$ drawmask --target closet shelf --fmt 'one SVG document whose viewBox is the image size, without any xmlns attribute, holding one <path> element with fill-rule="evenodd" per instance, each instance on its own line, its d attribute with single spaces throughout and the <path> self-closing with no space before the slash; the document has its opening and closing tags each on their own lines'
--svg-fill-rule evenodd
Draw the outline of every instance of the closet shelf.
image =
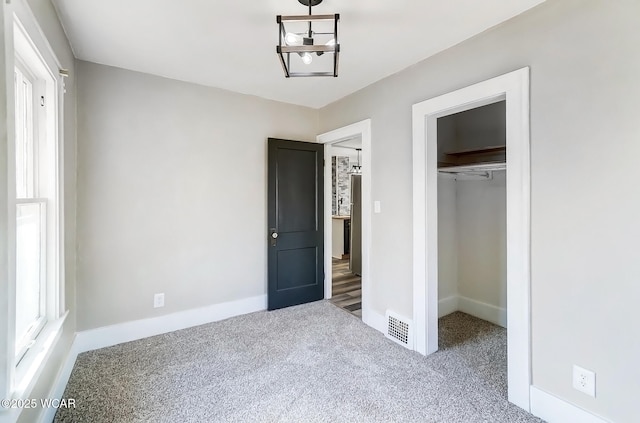
<svg viewBox="0 0 640 423">
<path fill-rule="evenodd" d="M 487 154 L 492 153 L 490 154 L 501 153 L 506 152 L 506 145 L 501 145 L 499 146 L 490 146 L 486 147 L 469 149 L 452 152 L 444 153 L 447 155 L 458 157 L 470 155 Z"/>
<path fill-rule="evenodd" d="M 467 164 L 463 165 L 443 166 L 439 166 L 438 172 L 442 173 L 461 174 L 470 174 L 485 173 L 489 172 L 496 171 L 506 170 L 506 161 L 497 161 L 495 162 L 486 162 Z"/>
<path fill-rule="evenodd" d="M 497 146 L 490 146 L 479 148 L 474 148 L 445 153 L 444 161 L 438 163 L 438 172 L 451 174 L 472 176 L 491 177 L 491 172 L 498 171 L 506 169 L 506 145 L 499 145 Z"/>
</svg>

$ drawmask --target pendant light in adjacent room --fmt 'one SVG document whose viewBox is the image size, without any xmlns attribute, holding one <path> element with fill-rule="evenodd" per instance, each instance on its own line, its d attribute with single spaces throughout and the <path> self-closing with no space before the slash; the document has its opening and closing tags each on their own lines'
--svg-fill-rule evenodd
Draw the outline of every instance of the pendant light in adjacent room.
<svg viewBox="0 0 640 423">
<path fill-rule="evenodd" d="M 352 174 L 361 174 L 362 170 L 361 169 L 360 160 L 360 156 L 361 148 L 356 148 L 357 154 L 357 165 L 352 165 L 351 169 L 349 173 Z"/>
</svg>

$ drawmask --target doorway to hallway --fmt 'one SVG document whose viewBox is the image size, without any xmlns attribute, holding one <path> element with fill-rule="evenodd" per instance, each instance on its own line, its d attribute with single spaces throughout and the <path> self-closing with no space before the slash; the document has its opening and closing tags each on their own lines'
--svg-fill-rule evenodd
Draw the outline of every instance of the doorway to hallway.
<svg viewBox="0 0 640 423">
<path fill-rule="evenodd" d="M 332 297 L 330 301 L 337 306 L 347 311 L 357 317 L 362 319 L 362 286 L 361 277 L 353 273 L 349 267 L 349 258 L 343 259 L 332 258 Z"/>
<path fill-rule="evenodd" d="M 345 246 L 349 245 L 349 270 L 360 278 L 360 311 L 358 315 L 366 325 L 372 326 L 369 294 L 370 290 L 369 282 L 371 226 L 371 176 L 370 172 L 371 154 L 371 121 L 367 119 L 317 136 L 317 142 L 325 145 L 325 276 L 325 299 L 332 299 L 334 295 L 338 296 L 350 292 L 352 298 L 341 297 L 343 301 L 352 302 L 350 311 L 356 311 L 357 303 L 356 297 L 355 280 L 350 281 L 352 285 L 338 288 L 339 295 L 333 292 L 333 258 L 345 260 Z M 334 237 L 333 232 L 334 219 L 340 227 L 340 219 L 345 220 L 348 215 L 350 221 L 353 216 L 344 210 L 333 210 L 333 203 L 335 196 L 332 189 L 332 157 L 334 149 L 339 149 L 339 144 L 344 144 L 348 146 L 350 142 L 360 142 L 360 151 L 355 163 L 349 162 L 349 170 L 355 165 L 357 171 L 350 174 L 347 182 L 349 186 L 354 179 L 351 174 L 359 173 L 361 195 L 360 203 L 361 209 L 358 218 L 360 228 L 360 236 L 350 234 L 350 242 L 343 242 L 340 254 L 333 255 L 333 245 L 334 239 L 338 241 L 345 236 Z M 354 254 L 351 241 L 357 238 L 359 242 L 358 248 L 360 264 L 354 262 Z M 357 148 L 351 148 L 352 152 L 357 154 Z M 342 275 L 345 279 L 349 279 L 349 275 Z M 349 232 L 353 232 L 353 222 Z M 351 198 L 347 204 L 351 205 Z"/>
</svg>

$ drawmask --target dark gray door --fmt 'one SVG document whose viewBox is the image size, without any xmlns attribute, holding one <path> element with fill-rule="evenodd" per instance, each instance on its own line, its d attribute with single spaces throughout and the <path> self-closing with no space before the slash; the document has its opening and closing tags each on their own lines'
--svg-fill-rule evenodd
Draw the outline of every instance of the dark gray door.
<svg viewBox="0 0 640 423">
<path fill-rule="evenodd" d="M 323 299 L 324 293 L 323 162 L 324 156 L 322 144 L 283 140 L 270 138 L 268 144 L 268 309 L 272 310 Z"/>
</svg>

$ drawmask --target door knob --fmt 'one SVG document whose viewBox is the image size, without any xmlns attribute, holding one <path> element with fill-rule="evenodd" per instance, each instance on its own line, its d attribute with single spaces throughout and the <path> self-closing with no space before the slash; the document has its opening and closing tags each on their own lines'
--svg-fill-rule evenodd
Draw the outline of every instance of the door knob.
<svg viewBox="0 0 640 423">
<path fill-rule="evenodd" d="M 276 239 L 278 238 L 278 234 L 275 228 L 270 228 L 270 242 L 271 246 L 276 246 Z"/>
<path fill-rule="evenodd" d="M 278 237 L 278 233 L 277 232 L 273 232 L 271 235 L 272 238 L 275 239 Z"/>
</svg>

